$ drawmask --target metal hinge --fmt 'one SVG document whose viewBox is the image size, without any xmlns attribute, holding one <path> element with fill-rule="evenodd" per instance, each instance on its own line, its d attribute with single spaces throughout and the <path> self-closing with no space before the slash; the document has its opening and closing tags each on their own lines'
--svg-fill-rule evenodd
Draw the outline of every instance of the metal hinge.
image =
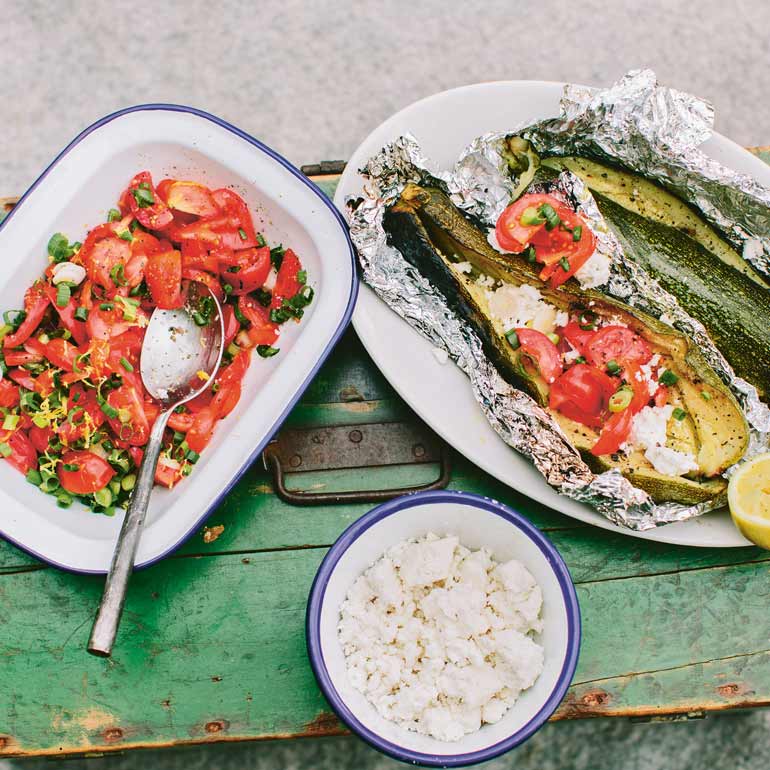
<svg viewBox="0 0 770 770">
<path fill-rule="evenodd" d="M 313 176 L 334 175 L 341 174 L 344 170 L 346 166 L 346 161 L 340 160 L 324 161 L 314 164 L 307 164 L 300 167 L 301 172 L 307 176 Z"/>
<path fill-rule="evenodd" d="M 263 451 L 263 461 L 266 468 L 271 471 L 276 492 L 284 501 L 299 505 L 382 501 L 412 492 L 444 488 L 449 482 L 451 471 L 449 451 L 445 444 L 427 428 L 413 423 L 374 423 L 354 425 L 304 429 L 290 429 L 282 431 Z M 317 492 L 291 490 L 286 487 L 286 476 L 292 473 L 411 465 L 436 463 L 440 466 L 438 478 L 428 483 L 410 487 L 359 491 Z"/>
</svg>

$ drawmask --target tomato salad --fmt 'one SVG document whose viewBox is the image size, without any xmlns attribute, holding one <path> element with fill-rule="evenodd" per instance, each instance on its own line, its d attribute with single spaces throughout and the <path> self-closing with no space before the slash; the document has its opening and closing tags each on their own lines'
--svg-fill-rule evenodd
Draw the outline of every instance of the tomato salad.
<svg viewBox="0 0 770 770">
<path fill-rule="evenodd" d="M 58 232 L 48 242 L 49 264 L 44 276 L 26 290 L 23 309 L 3 314 L 0 392 L 0 456 L 65 508 L 77 498 L 94 511 L 110 515 L 128 500 L 150 431 L 160 408 L 143 387 L 138 361 L 145 331 L 152 309 L 182 307 L 190 280 L 205 283 L 222 303 L 225 340 L 223 364 L 210 388 L 171 414 L 155 478 L 156 483 L 171 488 L 192 471 L 220 419 L 229 415 L 240 399 L 242 382 L 254 352 L 266 359 L 280 352 L 276 345 L 283 324 L 299 321 L 314 295 L 297 254 L 281 245 L 270 247 L 256 229 L 245 201 L 229 188 L 213 190 L 196 182 L 165 179 L 155 186 L 149 172 L 143 171 L 132 179 L 104 223 L 90 230 L 83 243 L 72 243 Z M 199 325 L 210 323 L 213 303 L 201 302 L 192 316 Z"/>
<path fill-rule="evenodd" d="M 550 334 L 530 328 L 509 329 L 506 336 L 511 345 L 520 352 L 519 359 L 528 376 L 540 376 L 549 387 L 548 407 L 598 432 L 598 439 L 590 451 L 597 456 L 617 453 L 629 438 L 634 417 L 647 405 L 664 406 L 668 400 L 668 387 L 679 379 L 673 371 L 664 368 L 656 375 L 648 365 L 658 362 L 645 340 L 624 325 L 616 324 L 601 325 L 597 315 L 586 309 Z M 595 237 L 582 217 L 553 196 L 546 194 L 527 194 L 506 208 L 496 224 L 495 236 L 502 249 L 515 253 L 523 253 L 530 262 L 543 264 L 539 277 L 556 289 L 576 273 L 594 253 L 596 245 Z"/>
</svg>

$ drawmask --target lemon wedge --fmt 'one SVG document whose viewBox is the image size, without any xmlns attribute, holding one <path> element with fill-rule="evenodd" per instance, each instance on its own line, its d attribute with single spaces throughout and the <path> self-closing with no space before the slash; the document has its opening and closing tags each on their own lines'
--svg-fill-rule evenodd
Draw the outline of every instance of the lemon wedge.
<svg viewBox="0 0 770 770">
<path fill-rule="evenodd" d="M 748 539 L 760 547 L 770 550 L 770 453 L 764 453 L 752 459 L 737 470 L 730 479 L 728 487 L 728 502 L 732 518 L 739 531 Z"/>
</svg>

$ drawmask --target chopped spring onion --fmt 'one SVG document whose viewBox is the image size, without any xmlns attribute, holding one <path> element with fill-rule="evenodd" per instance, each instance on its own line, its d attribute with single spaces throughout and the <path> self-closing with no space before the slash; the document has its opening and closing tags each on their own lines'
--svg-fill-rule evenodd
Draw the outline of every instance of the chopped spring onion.
<svg viewBox="0 0 770 770">
<path fill-rule="evenodd" d="M 560 341 L 560 338 L 558 334 L 554 333 L 548 333 L 546 335 L 551 342 L 555 345 L 558 345 Z"/>
<path fill-rule="evenodd" d="M 117 221 L 121 219 L 121 212 L 115 208 L 111 208 L 108 212 L 107 222 L 112 222 Z"/>
<path fill-rule="evenodd" d="M 155 203 L 154 197 L 148 185 L 143 186 L 141 184 L 139 187 L 131 191 L 133 197 L 139 208 L 147 208 L 151 206 Z"/>
<path fill-rule="evenodd" d="M 623 387 L 610 396 L 608 404 L 609 411 L 615 413 L 623 411 L 629 407 L 633 399 L 633 392 L 631 388 Z"/>
<path fill-rule="evenodd" d="M 264 358 L 268 358 L 273 356 L 277 354 L 280 349 L 267 345 L 258 345 L 256 349 L 258 354 L 259 355 Z"/>
<path fill-rule="evenodd" d="M 88 317 L 88 308 L 81 306 L 76 308 L 74 315 L 75 319 L 81 321 L 86 321 Z"/>
<path fill-rule="evenodd" d="M 7 457 L 12 454 L 12 450 L 10 446 L 7 442 L 2 442 L 0 445 L 0 454 L 3 457 Z"/>
<path fill-rule="evenodd" d="M 559 262 L 560 266 L 564 272 L 569 272 L 570 268 L 570 265 L 568 260 L 566 257 L 562 257 Z"/>
<path fill-rule="evenodd" d="M 6 431 L 10 431 L 15 430 L 18 424 L 20 419 L 19 415 L 7 414 L 4 418 L 2 425 L 2 429 Z"/>
<path fill-rule="evenodd" d="M 60 483 L 58 479 L 55 475 L 52 475 L 47 478 L 46 477 L 39 487 L 45 492 L 48 493 L 52 493 L 60 488 Z"/>
<path fill-rule="evenodd" d="M 78 470 L 79 469 L 79 465 L 75 463 L 63 463 L 62 468 L 66 471 L 74 472 Z"/>
<path fill-rule="evenodd" d="M 580 241 L 582 236 L 582 226 L 578 225 L 572 230 L 573 241 L 576 242 Z"/>
<path fill-rule="evenodd" d="M 226 351 L 231 357 L 235 357 L 239 353 L 241 349 L 235 343 L 230 343 Z"/>
<path fill-rule="evenodd" d="M 525 253 L 525 257 L 528 263 L 533 264 L 536 262 L 536 251 L 533 246 L 529 246 Z"/>
<path fill-rule="evenodd" d="M 245 241 L 246 239 L 247 241 L 247 234 L 243 228 L 238 228 L 238 233 L 241 239 Z"/>
<path fill-rule="evenodd" d="M 3 313 L 3 319 L 5 324 L 11 326 L 14 330 L 23 322 L 26 317 L 26 311 L 20 310 L 10 310 Z"/>
<path fill-rule="evenodd" d="M 575 360 L 576 365 L 577 364 L 585 364 L 587 359 L 583 356 L 578 356 Z"/>
<path fill-rule="evenodd" d="M 672 417 L 678 421 L 684 420 L 687 416 L 687 412 L 679 407 L 675 407 L 672 413 Z"/>
<path fill-rule="evenodd" d="M 123 315 L 123 319 L 127 321 L 133 321 L 137 320 L 137 310 L 140 305 L 140 301 L 135 299 L 124 297 L 118 294 L 115 298 L 121 306 L 121 310 Z"/>
<path fill-rule="evenodd" d="M 73 501 L 73 497 L 67 491 L 61 490 L 56 496 L 57 502 L 57 506 L 62 508 L 66 508 L 70 506 Z"/>
<path fill-rule="evenodd" d="M 189 450 L 186 455 L 186 459 L 191 463 L 196 464 L 200 457 L 200 454 L 192 450 Z"/>
<path fill-rule="evenodd" d="M 296 279 L 298 283 L 304 286 L 307 282 L 307 270 L 299 270 L 296 275 Z"/>
<path fill-rule="evenodd" d="M 701 396 L 704 400 L 709 401 L 713 398 L 712 397 L 710 393 L 706 391 L 701 391 Z"/>
<path fill-rule="evenodd" d="M 114 309 L 114 307 L 113 303 L 107 302 L 102 302 L 104 303 L 100 303 L 99 307 L 101 310 L 110 311 Z"/>
<path fill-rule="evenodd" d="M 674 372 L 667 368 L 659 377 L 659 382 L 664 385 L 668 386 L 673 385 L 678 381 L 679 377 Z"/>
<path fill-rule="evenodd" d="M 229 284 L 224 284 L 223 286 L 223 290 L 226 295 L 227 295 L 231 294 L 233 290 L 233 286 Z"/>
<path fill-rule="evenodd" d="M 34 425 L 42 429 L 50 426 L 50 419 L 41 415 L 36 414 L 32 416 L 32 421 Z"/>
<path fill-rule="evenodd" d="M 110 277 L 116 285 L 121 286 L 126 285 L 125 274 L 125 269 L 122 262 L 114 265 L 110 271 Z"/>
<path fill-rule="evenodd" d="M 127 371 L 131 372 L 135 371 L 133 366 L 125 357 L 121 357 L 120 359 L 120 363 L 123 368 Z"/>
<path fill-rule="evenodd" d="M 66 261 L 74 254 L 75 250 L 74 245 L 70 246 L 67 237 L 60 233 L 55 233 L 49 240 L 47 248 L 48 253 L 56 263 Z"/>
<path fill-rule="evenodd" d="M 125 408 L 119 408 L 118 411 L 118 418 L 121 424 L 125 425 L 131 421 L 131 413 L 129 409 Z"/>
<path fill-rule="evenodd" d="M 134 240 L 133 236 L 130 229 L 126 229 L 126 230 L 118 234 L 118 237 L 126 241 L 131 242 Z"/>
<path fill-rule="evenodd" d="M 62 282 L 57 285 L 56 305 L 61 308 L 66 307 L 69 303 L 71 296 L 71 284 L 67 282 Z"/>
<path fill-rule="evenodd" d="M 256 240 L 258 247 L 262 247 L 266 246 L 266 242 L 262 234 L 261 233 L 256 236 Z"/>
<path fill-rule="evenodd" d="M 109 487 L 112 492 L 115 496 L 119 495 L 121 488 L 121 482 L 117 479 L 112 479 L 109 483 Z"/>
<path fill-rule="evenodd" d="M 270 291 L 263 288 L 261 288 L 252 293 L 258 303 L 264 307 L 269 307 L 272 301 L 272 294 Z"/>
<path fill-rule="evenodd" d="M 506 338 L 511 345 L 513 349 L 517 349 L 520 347 L 520 343 L 518 335 L 515 330 L 509 330 L 505 335 Z"/>
<path fill-rule="evenodd" d="M 42 477 L 38 470 L 34 469 L 30 469 L 27 473 L 25 477 L 28 482 L 38 487 L 42 482 Z"/>
<path fill-rule="evenodd" d="M 111 491 L 108 487 L 104 487 L 104 488 L 94 492 L 94 501 L 101 506 L 106 507 L 110 506 L 113 500 L 113 495 Z"/>
<path fill-rule="evenodd" d="M 135 485 L 136 481 L 136 474 L 128 474 L 123 477 L 120 483 L 121 487 L 124 491 L 129 491 L 133 489 Z"/>
<path fill-rule="evenodd" d="M 607 372 L 612 375 L 618 374 L 621 370 L 621 366 L 614 359 L 610 359 L 606 365 Z"/>
<path fill-rule="evenodd" d="M 110 405 L 108 402 L 102 399 L 100 403 L 100 407 L 103 413 L 107 415 L 107 417 L 113 419 L 119 417 L 119 410 Z"/>
<path fill-rule="evenodd" d="M 546 230 L 550 231 L 558 227 L 561 221 L 557 213 L 550 204 L 544 203 L 538 209 L 539 213 L 544 217 L 546 225 Z"/>
</svg>

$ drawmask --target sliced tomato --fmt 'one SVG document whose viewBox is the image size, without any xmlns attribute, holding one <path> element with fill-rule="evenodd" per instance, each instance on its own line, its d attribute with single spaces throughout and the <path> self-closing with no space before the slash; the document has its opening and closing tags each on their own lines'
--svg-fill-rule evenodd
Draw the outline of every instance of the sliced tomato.
<svg viewBox="0 0 770 770">
<path fill-rule="evenodd" d="M 20 366 L 31 363 L 37 363 L 43 360 L 43 355 L 25 350 L 8 350 L 4 352 L 4 358 L 6 365 L 11 367 Z"/>
<path fill-rule="evenodd" d="M 168 422 L 168 426 L 173 430 L 185 433 L 192 427 L 193 419 L 193 413 L 186 411 L 181 413 L 173 412 L 170 414 Z"/>
<path fill-rule="evenodd" d="M 220 249 L 218 253 L 219 267 L 222 282 L 232 286 L 232 294 L 237 295 L 250 293 L 263 286 L 271 268 L 270 249 L 266 246 L 259 248 L 252 248 L 236 251 Z"/>
<path fill-rule="evenodd" d="M 597 428 L 601 426 L 607 407 L 609 399 L 617 389 L 617 383 L 603 371 L 586 364 L 576 364 L 568 369 L 553 383 L 549 395 L 549 406 L 567 417 L 590 427 Z"/>
<path fill-rule="evenodd" d="M 61 338 L 54 338 L 45 345 L 45 357 L 55 366 L 69 372 L 73 371 L 75 360 L 79 353 L 78 348 L 71 343 Z"/>
<path fill-rule="evenodd" d="M 177 228 L 170 236 L 175 243 L 189 241 L 198 244 L 198 248 L 210 249 L 222 244 L 222 238 L 215 228 L 218 227 L 231 229 L 238 225 L 238 220 L 231 220 L 228 216 L 219 218 L 203 219 Z"/>
<path fill-rule="evenodd" d="M 551 272 L 550 282 L 551 288 L 557 288 L 571 277 L 589 260 L 596 250 L 596 240 L 594 234 L 587 225 L 581 224 L 582 229 L 578 243 L 569 233 L 571 241 L 565 246 L 560 249 L 558 268 Z M 566 222 L 573 222 L 573 217 L 566 218 Z M 577 224 L 569 224 L 573 231 Z M 574 216 L 578 221 L 582 222 L 581 218 Z M 567 270 L 563 269 L 566 264 Z"/>
<path fill-rule="evenodd" d="M 161 454 L 156 467 L 155 476 L 155 482 L 170 489 L 183 478 L 181 471 L 182 466 L 179 462 Z"/>
<path fill-rule="evenodd" d="M 145 274 L 146 282 L 154 303 L 158 308 L 171 309 L 181 307 L 183 303 L 183 298 L 181 293 L 182 265 L 180 252 L 175 250 L 169 250 L 150 255 Z"/>
<path fill-rule="evenodd" d="M 280 307 L 284 299 L 289 299 L 295 296 L 300 290 L 302 286 L 298 279 L 298 274 L 302 267 L 300 260 L 295 253 L 291 249 L 287 249 L 284 254 L 272 293 L 273 297 L 271 307 L 276 308 Z"/>
<path fill-rule="evenodd" d="M 235 315 L 232 305 L 226 304 L 223 308 L 224 344 L 225 349 L 228 347 L 240 330 L 240 323 Z"/>
<path fill-rule="evenodd" d="M 148 256 L 160 250 L 160 243 L 159 239 L 144 230 L 136 229 L 133 234 L 133 239 L 130 244 L 131 256 L 143 255 Z"/>
<path fill-rule="evenodd" d="M 86 450 L 67 451 L 62 455 L 61 462 L 57 468 L 57 475 L 62 487 L 71 494 L 82 495 L 94 493 L 104 488 L 115 475 L 115 472 L 106 460 L 94 453 Z"/>
<path fill-rule="evenodd" d="M 559 200 L 549 194 L 525 194 L 505 209 L 498 219 L 495 230 L 498 243 L 504 250 L 516 253 L 522 252 L 530 243 L 535 235 L 545 227 L 544 223 L 529 225 L 522 224 L 521 219 L 525 211 L 530 208 L 536 208 L 543 204 L 547 203 L 555 209 L 563 205 Z"/>
<path fill-rule="evenodd" d="M 13 467 L 25 475 L 30 470 L 38 468 L 37 453 L 34 446 L 26 434 L 21 430 L 17 430 L 7 437 L 5 441 L 11 449 L 11 454 L 5 457 L 6 461 Z"/>
<path fill-rule="evenodd" d="M 41 428 L 33 424 L 28 430 L 28 436 L 32 444 L 37 452 L 41 453 L 48 452 L 50 441 L 55 435 L 54 430 L 50 427 Z"/>
<path fill-rule="evenodd" d="M 56 388 L 54 378 L 54 372 L 50 369 L 46 369 L 39 374 L 35 379 L 35 383 L 34 390 L 41 395 L 42 398 L 46 398 L 52 394 Z"/>
<path fill-rule="evenodd" d="M 50 301 L 51 305 L 56 311 L 61 321 L 63 327 L 71 332 L 73 338 L 77 344 L 83 344 L 87 338 L 87 334 L 84 322 L 75 318 L 75 313 L 78 307 L 78 301 L 75 296 L 71 296 L 66 306 L 60 307 L 57 303 L 57 289 L 50 284 L 46 284 L 44 289 Z"/>
<path fill-rule="evenodd" d="M 183 267 L 182 272 L 182 278 L 188 280 L 197 281 L 206 285 L 221 303 L 224 297 L 222 286 L 217 278 L 210 273 L 196 269 Z"/>
<path fill-rule="evenodd" d="M 16 383 L 27 390 L 34 391 L 35 389 L 35 379 L 27 370 L 19 368 L 13 368 L 8 371 L 8 377 Z"/>
<path fill-rule="evenodd" d="M 255 247 L 257 244 L 255 231 L 250 211 L 242 198 L 235 192 L 227 188 L 223 188 L 213 191 L 212 196 L 220 211 L 235 220 L 234 226 L 222 227 L 219 231 L 222 238 L 221 243 L 235 250 Z"/>
<path fill-rule="evenodd" d="M 2 379 L 0 382 L 0 407 L 11 408 L 15 407 L 20 402 L 20 395 L 18 385 L 7 379 Z"/>
<path fill-rule="evenodd" d="M 215 274 L 219 273 L 219 260 L 216 251 L 210 249 L 210 244 L 196 240 L 183 240 L 181 243 L 181 251 L 183 268 L 202 270 Z"/>
<path fill-rule="evenodd" d="M 278 325 L 269 321 L 269 311 L 249 295 L 240 295 L 238 299 L 238 307 L 240 312 L 251 323 L 250 327 L 246 332 L 246 336 L 251 346 L 262 345 L 271 345 L 277 340 L 279 333 Z"/>
<path fill-rule="evenodd" d="M 609 361 L 613 360 L 621 366 L 626 363 L 645 364 L 652 358 L 652 353 L 646 342 L 638 335 L 626 327 L 618 325 L 608 325 L 595 332 L 585 347 L 585 355 L 589 362 L 598 367 L 604 368 Z"/>
<path fill-rule="evenodd" d="M 195 414 L 191 426 L 186 435 L 186 440 L 190 449 L 196 452 L 202 452 L 212 437 L 218 418 L 211 405 L 203 409 Z"/>
<path fill-rule="evenodd" d="M 3 348 L 13 348 L 22 345 L 33 333 L 40 323 L 48 307 L 50 301 L 45 291 L 45 284 L 41 281 L 37 281 L 25 291 L 24 308 L 26 315 L 16 331 L 5 336 L 3 343 Z"/>
<path fill-rule="evenodd" d="M 173 222 L 173 215 L 170 209 L 162 199 L 154 186 L 149 172 L 143 171 L 136 175 L 131 181 L 128 186 L 126 198 L 129 208 L 134 217 L 145 227 L 152 230 L 159 230 Z"/>
<path fill-rule="evenodd" d="M 520 360 L 525 369 L 534 374 L 538 374 L 549 384 L 554 382 L 564 369 L 560 353 L 555 345 L 546 335 L 539 331 L 527 328 L 519 328 L 515 330 L 519 341 Z"/>
<path fill-rule="evenodd" d="M 92 340 L 109 340 L 111 337 L 119 335 L 125 332 L 133 326 L 132 322 L 125 321 L 122 310 L 117 303 L 110 309 L 104 309 L 98 305 L 91 308 L 89 312 L 85 326 L 88 337 Z"/>
<path fill-rule="evenodd" d="M 149 422 L 144 409 L 143 401 L 136 388 L 125 382 L 123 385 L 109 392 L 106 400 L 108 405 L 119 412 L 117 417 L 107 416 L 108 423 L 117 437 L 132 446 L 143 446 L 149 438 L 150 428 Z"/>
<path fill-rule="evenodd" d="M 203 185 L 194 182 L 174 181 L 164 190 L 166 194 L 165 199 L 170 208 L 187 213 L 203 217 L 216 215 L 219 210 L 209 189 Z"/>
<path fill-rule="evenodd" d="M 580 325 L 576 322 L 570 322 L 564 327 L 557 329 L 558 333 L 568 341 L 574 349 L 578 351 L 580 354 L 585 356 L 586 345 L 596 331 L 591 329 L 587 330 L 582 329 Z"/>
<path fill-rule="evenodd" d="M 603 425 L 599 438 L 596 443 L 591 449 L 591 453 L 597 456 L 616 453 L 627 439 L 630 433 L 634 417 L 648 402 L 650 398 L 647 386 L 636 363 L 627 363 L 624 370 L 624 379 L 631 387 L 633 391 L 633 397 L 631 402 L 625 410 L 612 414 Z"/>
<path fill-rule="evenodd" d="M 216 378 L 217 390 L 211 402 L 211 408 L 216 416 L 221 419 L 227 416 L 235 407 L 240 399 L 242 387 L 242 381 L 250 363 L 251 353 L 250 349 L 243 349 L 235 356 L 230 364 L 223 369 Z"/>
<path fill-rule="evenodd" d="M 156 188 L 158 193 L 162 200 L 168 204 L 168 193 L 171 186 L 176 183 L 177 180 L 170 178 L 166 178 L 157 184 Z"/>
</svg>

